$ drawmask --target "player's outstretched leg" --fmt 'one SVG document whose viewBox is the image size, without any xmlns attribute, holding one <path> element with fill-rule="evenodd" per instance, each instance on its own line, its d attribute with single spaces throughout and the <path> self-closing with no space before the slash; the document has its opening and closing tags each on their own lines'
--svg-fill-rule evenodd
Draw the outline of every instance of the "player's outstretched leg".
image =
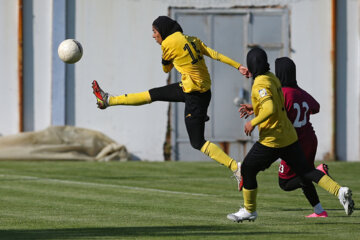
<svg viewBox="0 0 360 240">
<path fill-rule="evenodd" d="M 104 109 L 108 107 L 108 106 L 121 105 L 129 105 L 136 106 L 151 103 L 152 101 L 149 91 L 146 91 L 137 93 L 133 93 L 125 94 L 117 96 L 111 96 L 107 93 L 102 90 L 96 80 L 94 80 L 92 84 L 93 92 L 97 99 L 97 104 L 100 109 Z"/>
<path fill-rule="evenodd" d="M 103 109 L 107 108 L 109 106 L 108 101 L 109 94 L 103 91 L 100 87 L 96 80 L 95 79 L 92 83 L 92 86 L 93 92 L 97 100 L 97 102 L 98 108 Z"/>
<path fill-rule="evenodd" d="M 214 160 L 227 167 L 232 170 L 234 176 L 237 181 L 238 190 L 241 191 L 242 187 L 241 166 L 241 162 L 237 162 L 229 156 L 219 147 L 215 144 L 210 142 L 211 141 L 206 141 L 202 146 L 201 148 L 196 147 L 192 142 L 192 146 L 196 149 L 198 149 L 205 154 Z M 185 120 L 188 121 L 188 129 L 190 129 L 191 125 L 190 127 L 189 120 Z M 195 132 L 193 131 L 189 130 L 191 132 Z M 191 135 L 190 138 L 191 140 Z"/>
<path fill-rule="evenodd" d="M 319 180 L 318 185 L 330 193 L 335 195 L 336 196 L 337 196 L 340 202 L 344 208 L 347 215 L 351 215 L 353 213 L 354 209 L 354 202 L 352 199 L 352 194 L 351 190 L 347 187 L 342 187 L 336 182 L 327 175 L 325 175 Z"/>
</svg>

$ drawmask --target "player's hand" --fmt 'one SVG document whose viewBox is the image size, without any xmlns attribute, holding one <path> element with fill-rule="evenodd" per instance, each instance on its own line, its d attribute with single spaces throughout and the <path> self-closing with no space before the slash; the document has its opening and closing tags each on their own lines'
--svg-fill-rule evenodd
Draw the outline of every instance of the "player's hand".
<svg viewBox="0 0 360 240">
<path fill-rule="evenodd" d="M 247 70 L 249 69 L 241 65 L 238 70 L 239 70 L 239 72 L 247 78 L 248 78 L 252 76 L 250 72 Z"/>
<path fill-rule="evenodd" d="M 251 136 L 252 131 L 254 130 L 254 126 L 252 126 L 251 121 L 250 121 L 246 122 L 246 123 L 244 127 L 244 131 L 247 136 Z"/>
<path fill-rule="evenodd" d="M 251 104 L 240 104 L 240 108 L 239 108 L 238 112 L 240 112 L 240 118 L 246 117 L 244 118 L 246 119 L 254 113 L 253 108 Z"/>
</svg>

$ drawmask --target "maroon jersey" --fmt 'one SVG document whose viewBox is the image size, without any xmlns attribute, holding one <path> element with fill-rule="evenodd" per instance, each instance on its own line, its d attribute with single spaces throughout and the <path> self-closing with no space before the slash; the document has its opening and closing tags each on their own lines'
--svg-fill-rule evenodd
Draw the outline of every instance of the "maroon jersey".
<svg viewBox="0 0 360 240">
<path fill-rule="evenodd" d="M 317 148 L 317 138 L 314 130 L 310 121 L 310 115 L 318 113 L 320 109 L 319 103 L 308 93 L 299 87 L 295 88 L 289 87 L 283 87 L 282 90 L 284 95 L 285 101 L 285 106 L 287 113 L 288 117 L 293 124 L 296 130 L 298 136 L 299 142 L 304 152 L 308 162 L 313 167 Z M 279 168 L 279 177 L 284 179 L 288 179 L 297 176 L 290 168 L 282 159 Z"/>
</svg>

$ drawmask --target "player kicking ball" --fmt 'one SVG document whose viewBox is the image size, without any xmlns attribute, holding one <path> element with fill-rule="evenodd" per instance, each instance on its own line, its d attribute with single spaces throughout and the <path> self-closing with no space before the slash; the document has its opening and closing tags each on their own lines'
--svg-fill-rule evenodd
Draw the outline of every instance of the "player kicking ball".
<svg viewBox="0 0 360 240">
<path fill-rule="evenodd" d="M 248 70 L 239 63 L 227 57 L 208 47 L 199 39 L 195 37 L 184 35 L 181 27 L 177 22 L 166 16 L 160 16 L 152 23 L 153 37 L 157 43 L 161 45 L 162 53 L 162 63 L 163 71 L 167 73 L 174 67 L 181 75 L 181 82 L 171 84 L 161 87 L 151 89 L 143 92 L 126 94 L 117 96 L 111 96 L 101 89 L 97 81 L 93 81 L 92 89 L 97 99 L 97 104 L 100 109 L 104 109 L 111 106 L 120 105 L 131 105 L 135 106 L 140 105 L 147 104 L 158 101 L 173 102 L 183 102 L 185 106 L 184 118 L 187 131 L 190 141 L 192 147 L 202 152 L 214 160 L 231 169 L 238 182 L 239 191 L 241 187 L 241 164 L 230 157 L 220 148 L 212 142 L 205 140 L 204 135 L 205 123 L 208 119 L 207 114 L 208 107 L 211 99 L 211 79 L 205 61 L 204 56 L 220 61 L 229 65 L 240 71 L 240 73 L 247 77 L 249 76 Z"/>
</svg>

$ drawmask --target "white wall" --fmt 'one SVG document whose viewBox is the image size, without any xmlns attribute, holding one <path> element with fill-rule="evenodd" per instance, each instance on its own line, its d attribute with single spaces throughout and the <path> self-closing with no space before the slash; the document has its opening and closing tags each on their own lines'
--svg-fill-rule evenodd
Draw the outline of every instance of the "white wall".
<svg viewBox="0 0 360 240">
<path fill-rule="evenodd" d="M 0 101 L 0 134 L 5 135 L 17 133 L 19 124 L 18 119 L 19 119 L 18 106 L 18 75 L 17 60 L 18 62 L 17 53 L 17 32 L 18 14 L 17 1 L 7 0 L 0 0 L 0 44 L 1 48 L 0 59 L 0 84 L 1 88 Z"/>
<path fill-rule="evenodd" d="M 360 5 L 358 0 L 347 0 L 347 15 L 346 13 L 347 21 L 347 59 L 344 61 L 347 61 L 347 83 L 346 90 L 347 106 L 338 106 L 341 107 L 345 107 L 347 110 L 346 126 L 347 138 L 347 145 L 344 147 L 346 151 L 346 155 L 340 157 L 349 161 L 359 161 L 359 122 L 359 118 L 360 114 L 359 103 L 360 90 L 359 75 L 360 66 L 359 61 L 360 57 L 359 50 L 360 52 L 359 45 L 360 41 L 359 36 L 359 7 Z"/>
<path fill-rule="evenodd" d="M 120 143 L 126 145 L 129 151 L 143 159 L 158 160 L 163 160 L 162 146 L 165 139 L 168 103 L 154 103 L 150 105 L 134 107 L 128 106 L 118 106 L 103 110 L 97 109 L 95 100 L 91 90 L 91 82 L 96 78 L 102 88 L 114 95 L 145 91 L 151 88 L 166 85 L 167 74 L 162 73 L 161 58 L 161 48 L 152 38 L 152 22 L 159 15 L 167 15 L 167 7 L 164 1 L 151 1 L 147 0 L 137 1 L 100 1 L 81 0 L 77 2 L 76 10 L 76 38 L 83 44 L 84 52 L 83 59 L 76 66 L 76 115 L 75 120 L 77 126 L 95 129 L 103 132 Z"/>
<path fill-rule="evenodd" d="M 37 0 L 33 0 L 34 19 L 33 17 L 34 25 L 33 33 L 34 41 L 34 91 L 34 130 L 41 130 L 49 126 L 51 122 L 51 44 L 52 34 L 51 36 L 52 28 L 52 1 Z"/>
<path fill-rule="evenodd" d="M 334 109 L 332 102 L 333 97 L 332 76 L 331 47 L 331 1 L 298 1 L 291 5 L 291 44 L 292 51 L 291 56 L 297 67 L 297 79 L 299 86 L 311 94 L 320 104 L 320 113 L 311 116 L 311 121 L 318 138 L 318 149 L 316 159 L 323 159 L 331 150 L 332 144 L 332 126 L 334 122 L 332 116 Z"/>
<path fill-rule="evenodd" d="M 161 71 L 161 48 L 152 38 L 151 24 L 158 15 L 168 15 L 168 7 L 195 7 L 199 8 L 218 7 L 280 5 L 290 7 L 291 56 L 297 65 L 298 84 L 313 95 L 321 104 L 321 112 L 311 118 L 319 140 L 317 159 L 322 159 L 331 149 L 332 127 L 333 123 L 332 114 L 333 108 L 332 103 L 331 34 L 331 0 L 211 0 L 207 1 L 197 0 L 193 1 L 185 0 L 76 0 L 75 37 L 82 43 L 84 50 L 83 60 L 75 64 L 75 125 L 101 131 L 120 143 L 125 144 L 131 152 L 144 159 L 163 160 L 162 147 L 165 137 L 168 103 L 154 103 L 146 106 L 134 107 L 113 107 L 102 111 L 96 108 L 96 102 L 92 94 L 91 81 L 96 79 L 104 89 L 115 95 L 148 90 L 153 87 L 165 85 L 168 75 Z M 33 37 L 34 112 L 34 130 L 43 129 L 51 123 L 51 62 L 51 1 L 43 0 L 33 0 L 34 30 Z M 0 33 L 7 36 L 0 38 L 0 44 L 6 46 L 6 54 L 0 56 L 0 72 L 4 77 L 0 81 L 5 84 L 6 93 L 0 95 L 4 100 L 0 101 L 1 113 L 4 117 L 0 118 L 0 133 L 5 135 L 17 132 L 17 45 L 17 1 L 7 0 L 0 0 Z M 353 48 L 348 48 L 348 78 L 354 79 L 352 84 L 348 84 L 348 102 L 355 102 L 355 106 L 348 107 L 358 111 L 348 111 L 348 143 L 347 150 L 349 159 L 359 159 L 359 121 L 350 121 L 359 117 L 359 64 L 358 31 L 349 31 L 353 28 L 359 29 L 358 21 L 359 17 L 357 0 L 348 0 L 349 15 L 347 16 L 349 29 L 348 46 L 357 46 Z"/>
</svg>

